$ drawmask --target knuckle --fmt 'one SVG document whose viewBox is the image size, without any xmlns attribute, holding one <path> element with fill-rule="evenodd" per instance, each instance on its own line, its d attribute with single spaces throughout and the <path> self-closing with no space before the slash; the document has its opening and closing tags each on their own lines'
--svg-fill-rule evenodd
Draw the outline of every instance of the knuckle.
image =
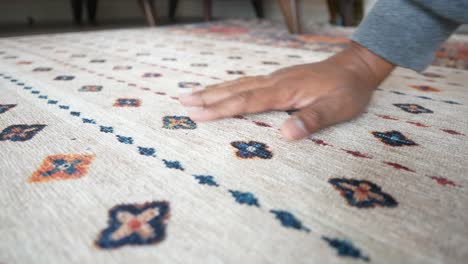
<svg viewBox="0 0 468 264">
<path fill-rule="evenodd" d="M 319 128 L 323 125 L 322 115 L 316 111 L 310 110 L 306 112 L 300 117 L 303 119 L 303 120 L 308 131 L 313 131 Z"/>
<path fill-rule="evenodd" d="M 268 80 L 269 76 L 267 75 L 256 75 L 258 76 L 254 76 L 255 80 L 261 81 Z"/>
<path fill-rule="evenodd" d="M 234 100 L 235 100 L 233 107 L 237 112 L 246 113 L 251 111 L 251 110 L 256 107 L 252 104 L 253 102 L 252 98 L 253 96 L 253 92 L 251 91 L 247 91 L 245 92 L 239 93 Z"/>
<path fill-rule="evenodd" d="M 219 86 L 220 88 L 222 84 L 213 84 L 215 85 L 211 85 L 204 87 L 206 88 L 202 90 L 204 91 L 199 91 L 202 92 L 211 91 L 217 89 Z"/>
<path fill-rule="evenodd" d="M 358 95 L 350 93 L 342 93 L 341 96 L 341 103 L 340 105 L 346 109 L 347 109 L 346 114 L 349 118 L 353 117 L 357 115 L 366 109 L 367 106 L 370 99 L 370 96 L 367 97 L 363 95 Z"/>
<path fill-rule="evenodd" d="M 201 91 L 198 95 L 201 101 L 203 107 L 207 106 L 209 102 L 208 100 L 207 93 L 208 92 Z"/>
<path fill-rule="evenodd" d="M 229 116 L 229 112 L 225 107 L 219 106 L 213 106 L 209 108 L 212 111 L 216 117 L 217 118 L 222 118 L 227 117 Z"/>
<path fill-rule="evenodd" d="M 284 78 L 272 77 L 270 80 L 271 84 L 276 87 L 280 88 L 284 88 L 286 90 L 292 91 L 297 89 L 294 89 L 294 86 L 290 85 L 292 84 L 291 80 Z"/>
<path fill-rule="evenodd" d="M 287 82 L 279 82 L 272 85 L 266 87 L 270 92 L 274 94 L 275 102 L 276 106 L 279 110 L 288 109 L 292 107 L 295 108 L 302 108 L 296 105 L 298 100 L 305 97 L 299 94 L 299 90 L 292 86 Z"/>
<path fill-rule="evenodd" d="M 245 83 L 251 83 L 256 84 L 264 80 L 263 79 L 263 78 L 259 76 L 245 76 L 247 77 L 242 77 L 240 82 Z"/>
<path fill-rule="evenodd" d="M 241 77 L 235 80 L 237 82 L 243 82 L 251 80 L 252 77 L 250 76 L 243 76 L 245 77 Z"/>
<path fill-rule="evenodd" d="M 251 91 L 246 91 L 241 93 L 240 93 L 237 95 L 236 96 L 238 101 L 240 105 L 248 105 L 249 102 L 253 94 L 253 92 Z"/>
<path fill-rule="evenodd" d="M 248 82 L 257 81 L 259 77 L 260 76 L 243 76 L 245 77 L 241 77 L 237 80 L 240 82 Z"/>
</svg>

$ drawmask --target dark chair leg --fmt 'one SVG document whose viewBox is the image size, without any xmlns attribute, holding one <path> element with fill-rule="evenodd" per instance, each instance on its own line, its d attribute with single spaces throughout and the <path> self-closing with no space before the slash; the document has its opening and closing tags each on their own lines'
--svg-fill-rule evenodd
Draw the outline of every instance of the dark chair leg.
<svg viewBox="0 0 468 264">
<path fill-rule="evenodd" d="M 169 18 L 171 22 L 175 22 L 175 17 L 178 4 L 179 1 L 177 0 L 169 0 Z"/>
<path fill-rule="evenodd" d="M 338 2 L 338 6 L 340 14 L 343 20 L 343 26 L 352 26 L 354 23 L 354 0 L 339 0 Z"/>
<path fill-rule="evenodd" d="M 257 18 L 262 19 L 264 18 L 263 1 L 261 0 L 251 0 L 252 4 L 254 8 L 255 12 Z"/>
<path fill-rule="evenodd" d="M 71 0 L 72 11 L 73 13 L 73 17 L 75 24 L 81 24 L 82 22 L 82 4 L 83 6 L 82 0 Z"/>
<path fill-rule="evenodd" d="M 204 0 L 204 17 L 205 21 L 211 21 L 212 19 L 212 1 L 210 0 Z"/>
<path fill-rule="evenodd" d="M 288 27 L 290 33 L 295 34 L 300 34 L 301 30 L 300 25 L 299 13 L 298 11 L 297 0 L 278 0 L 278 2 L 281 8 L 283 15 Z"/>
<path fill-rule="evenodd" d="M 90 23 L 95 25 L 96 23 L 96 22 L 97 4 L 98 0 L 88 0 L 87 2 L 87 6 L 88 18 L 90 22 Z"/>
<path fill-rule="evenodd" d="M 153 0 L 138 0 L 139 3 L 148 22 L 149 26 L 155 26 L 156 24 L 156 13 L 154 9 L 154 4 Z"/>
<path fill-rule="evenodd" d="M 329 23 L 333 25 L 336 25 L 337 22 L 338 8 L 337 0 L 327 0 L 327 4 L 329 13 Z"/>
</svg>

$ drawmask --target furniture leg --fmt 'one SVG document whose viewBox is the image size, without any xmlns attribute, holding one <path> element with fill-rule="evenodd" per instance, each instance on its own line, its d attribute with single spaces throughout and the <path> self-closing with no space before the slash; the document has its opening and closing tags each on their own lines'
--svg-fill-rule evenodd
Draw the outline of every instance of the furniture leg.
<svg viewBox="0 0 468 264">
<path fill-rule="evenodd" d="M 205 21 L 211 21 L 212 19 L 212 1 L 210 0 L 204 0 L 204 17 Z"/>
<path fill-rule="evenodd" d="M 299 34 L 301 30 L 300 27 L 299 19 L 299 15 L 297 3 L 297 0 L 278 0 L 278 2 L 280 6 L 287 25 L 290 33 L 297 34 Z"/>
<path fill-rule="evenodd" d="M 354 23 L 354 0 L 339 0 L 338 2 L 338 6 L 340 14 L 343 20 L 343 25 L 346 26 L 352 26 Z"/>
<path fill-rule="evenodd" d="M 175 21 L 175 17 L 178 4 L 179 1 L 177 0 L 169 0 L 169 18 L 171 22 L 173 22 Z"/>
<path fill-rule="evenodd" d="M 155 26 L 156 24 L 156 14 L 154 8 L 154 4 L 153 0 L 139 0 L 139 3 L 148 22 L 149 26 Z"/>
<path fill-rule="evenodd" d="M 71 0 L 71 4 L 72 8 L 74 22 L 77 24 L 81 24 L 82 22 L 82 0 Z"/>
<path fill-rule="evenodd" d="M 327 5 L 329 13 L 329 18 L 330 16 L 329 22 L 330 24 L 335 25 L 336 25 L 337 21 L 338 8 L 337 5 L 337 0 L 327 0 Z"/>
<path fill-rule="evenodd" d="M 98 0 L 87 0 L 87 6 L 88 18 L 91 24 L 96 24 L 96 18 L 97 8 L 97 4 Z"/>
<path fill-rule="evenodd" d="M 252 4 L 254 8 L 255 12 L 257 18 L 262 19 L 264 18 L 263 1 L 261 0 L 251 0 Z"/>
</svg>

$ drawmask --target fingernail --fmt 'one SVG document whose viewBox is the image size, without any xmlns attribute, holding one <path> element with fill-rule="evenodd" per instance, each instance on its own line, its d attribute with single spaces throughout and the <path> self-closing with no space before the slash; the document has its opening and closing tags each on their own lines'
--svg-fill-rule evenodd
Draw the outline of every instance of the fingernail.
<svg viewBox="0 0 468 264">
<path fill-rule="evenodd" d="M 181 99 L 185 99 L 193 96 L 192 93 L 183 93 L 179 95 L 180 100 Z"/>
<path fill-rule="evenodd" d="M 192 117 L 197 117 L 199 116 L 204 112 L 205 108 L 201 107 L 188 107 L 186 108 L 189 116 Z"/>
<path fill-rule="evenodd" d="M 281 130 L 283 134 L 287 139 L 292 140 L 302 139 L 308 135 L 308 133 L 302 120 L 297 117 L 293 117 L 286 121 Z"/>
<path fill-rule="evenodd" d="M 303 121 L 297 117 L 294 117 L 293 120 L 296 126 L 299 131 L 297 131 L 304 135 L 307 135 L 307 128 L 306 130 L 305 125 Z"/>
<path fill-rule="evenodd" d="M 184 105 L 192 105 L 196 101 L 196 97 L 191 94 L 192 93 L 186 93 L 188 94 L 183 94 L 179 95 L 179 101 Z"/>
<path fill-rule="evenodd" d="M 179 91 L 178 94 L 179 97 L 187 95 L 191 95 L 192 93 L 193 92 L 187 89 L 185 90 Z"/>
<path fill-rule="evenodd" d="M 195 87 L 192 89 L 192 93 L 193 93 L 204 90 L 204 87 Z"/>
</svg>

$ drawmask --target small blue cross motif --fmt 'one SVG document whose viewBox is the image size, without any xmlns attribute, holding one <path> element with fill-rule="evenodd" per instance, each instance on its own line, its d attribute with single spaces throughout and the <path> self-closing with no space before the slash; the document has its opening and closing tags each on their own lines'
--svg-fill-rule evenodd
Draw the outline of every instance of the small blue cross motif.
<svg viewBox="0 0 468 264">
<path fill-rule="evenodd" d="M 105 126 L 100 126 L 100 131 L 106 133 L 113 133 L 114 129 L 113 131 L 113 127 Z"/>
<path fill-rule="evenodd" d="M 133 139 L 132 137 L 128 137 L 119 135 L 116 135 L 117 139 L 120 143 L 127 144 L 133 144 Z"/>
<path fill-rule="evenodd" d="M 233 190 L 229 190 L 229 191 L 235 199 L 237 203 L 242 204 L 246 204 L 250 206 L 253 206 L 260 207 L 260 206 L 257 199 L 252 193 L 248 192 L 242 192 Z"/>
<path fill-rule="evenodd" d="M 141 105 L 141 101 L 139 99 L 129 98 L 120 98 L 116 100 L 113 106 L 118 107 L 138 107 Z"/>
<path fill-rule="evenodd" d="M 58 76 L 53 80 L 68 81 L 72 80 L 76 77 L 72 76 L 66 75 L 60 75 L 62 76 Z"/>
<path fill-rule="evenodd" d="M 196 180 L 197 180 L 199 184 L 203 185 L 214 186 L 219 186 L 214 179 L 214 177 L 213 176 L 205 175 L 193 175 Z"/>
<path fill-rule="evenodd" d="M 139 150 L 140 155 L 154 157 L 156 157 L 155 152 L 156 154 L 156 150 L 153 148 L 142 147 L 138 147 L 138 152 Z"/>
<path fill-rule="evenodd" d="M 336 238 L 331 238 L 323 236 L 322 239 L 327 242 L 329 246 L 335 248 L 339 256 L 350 257 L 356 259 L 361 259 L 364 261 L 369 262 L 370 258 L 366 256 L 363 256 L 360 250 L 353 245 L 351 241 L 338 239 Z"/>
<path fill-rule="evenodd" d="M 184 171 L 184 169 L 179 161 L 169 161 L 164 159 L 163 161 L 165 165 L 167 168 L 176 169 L 183 171 Z"/>
<path fill-rule="evenodd" d="M 270 210 L 271 213 L 275 215 L 276 219 L 278 219 L 284 227 L 291 228 L 308 232 L 311 230 L 304 226 L 303 226 L 302 222 L 295 217 L 292 213 L 282 210 Z"/>
</svg>

